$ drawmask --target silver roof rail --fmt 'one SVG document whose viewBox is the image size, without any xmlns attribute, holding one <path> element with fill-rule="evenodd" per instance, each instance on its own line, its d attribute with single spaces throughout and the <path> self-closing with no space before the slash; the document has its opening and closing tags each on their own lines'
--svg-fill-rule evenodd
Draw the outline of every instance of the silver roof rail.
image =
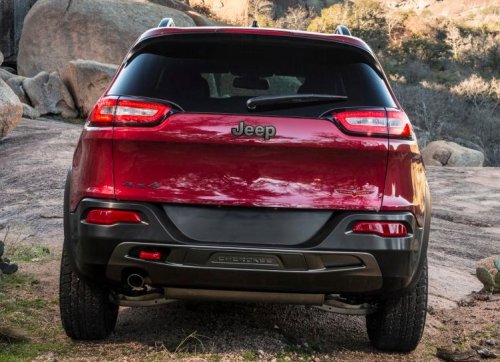
<svg viewBox="0 0 500 362">
<path fill-rule="evenodd" d="M 159 28 L 162 28 L 175 27 L 175 24 L 172 18 L 166 17 L 167 18 L 163 18 L 158 25 Z"/>
<path fill-rule="evenodd" d="M 351 32 L 350 31 L 346 26 L 342 25 L 338 25 L 335 30 L 335 34 L 342 35 L 352 36 Z"/>
</svg>

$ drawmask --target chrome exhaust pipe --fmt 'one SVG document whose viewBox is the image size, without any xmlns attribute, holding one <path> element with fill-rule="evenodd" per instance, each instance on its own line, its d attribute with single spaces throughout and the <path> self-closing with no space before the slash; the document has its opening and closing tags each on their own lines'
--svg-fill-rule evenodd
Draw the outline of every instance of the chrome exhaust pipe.
<svg viewBox="0 0 500 362">
<path fill-rule="evenodd" d="M 138 274 L 130 274 L 127 278 L 127 283 L 131 288 L 136 289 L 140 289 L 144 288 L 145 283 L 144 278 L 142 275 Z"/>
</svg>

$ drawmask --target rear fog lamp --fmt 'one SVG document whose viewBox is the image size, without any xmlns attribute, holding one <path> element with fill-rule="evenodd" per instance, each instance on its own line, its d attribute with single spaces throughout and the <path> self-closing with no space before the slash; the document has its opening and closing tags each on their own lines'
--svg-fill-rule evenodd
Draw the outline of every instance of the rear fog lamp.
<svg viewBox="0 0 500 362">
<path fill-rule="evenodd" d="M 85 221 L 90 224 L 107 225 L 112 225 L 118 223 L 141 223 L 141 217 L 137 212 L 128 210 L 104 209 L 92 209 L 87 215 Z"/>
<path fill-rule="evenodd" d="M 139 259 L 147 261 L 160 261 L 162 256 L 161 254 L 162 253 L 158 251 L 142 250 L 141 250 L 138 255 Z"/>
<path fill-rule="evenodd" d="M 352 229 L 353 233 L 368 234 L 373 234 L 384 237 L 404 237 L 408 235 L 407 227 L 403 223 L 399 222 L 370 221 L 359 221 L 355 223 Z"/>
</svg>

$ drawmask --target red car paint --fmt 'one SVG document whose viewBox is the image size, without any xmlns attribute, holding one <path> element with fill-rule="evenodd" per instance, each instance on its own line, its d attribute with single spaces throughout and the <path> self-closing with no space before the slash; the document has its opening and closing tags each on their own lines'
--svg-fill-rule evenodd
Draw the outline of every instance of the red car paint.
<svg viewBox="0 0 500 362">
<path fill-rule="evenodd" d="M 424 168 L 415 139 L 393 139 L 345 134 L 335 123 L 324 119 L 309 119 L 277 117 L 176 113 L 155 127 L 91 127 L 87 122 L 74 155 L 70 203 L 70 209 L 74 210 L 83 197 L 159 202 L 270 207 L 354 210 L 412 211 L 421 225 L 424 211 Z M 198 33 L 221 32 L 226 33 L 269 34 L 276 36 L 312 38 L 345 43 L 371 51 L 362 40 L 350 37 L 271 29 L 234 28 L 157 28 L 146 32 L 137 42 L 153 37 L 161 37 L 179 33 Z M 277 136 L 268 141 L 258 138 L 235 138 L 230 131 L 243 119 L 247 125 L 274 125 L 277 130 Z M 386 85 L 393 95 L 386 78 Z"/>
<path fill-rule="evenodd" d="M 382 139 L 357 137 L 344 134 L 330 121 L 322 119 L 306 119 L 228 115 L 186 114 L 181 113 L 172 116 L 165 122 L 155 128 L 114 128 L 114 169 L 116 198 L 120 200 L 134 200 L 236 206 L 254 206 L 370 210 L 380 210 L 387 158 L 387 140 Z M 236 138 L 231 135 L 231 128 L 236 126 L 242 118 L 249 125 L 275 125 L 277 136 L 267 142 L 261 138 Z M 365 191 L 363 195 L 354 192 Z"/>
</svg>

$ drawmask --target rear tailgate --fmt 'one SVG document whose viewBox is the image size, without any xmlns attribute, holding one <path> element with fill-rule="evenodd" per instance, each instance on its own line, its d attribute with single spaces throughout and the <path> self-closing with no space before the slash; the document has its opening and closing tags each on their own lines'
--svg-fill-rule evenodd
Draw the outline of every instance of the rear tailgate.
<svg viewBox="0 0 500 362">
<path fill-rule="evenodd" d="M 332 117 L 334 110 L 377 109 L 385 119 L 385 109 L 395 105 L 374 59 L 366 50 L 335 42 L 251 34 L 211 34 L 176 34 L 145 41 L 138 44 L 107 94 L 125 105 L 121 111 L 130 112 L 128 98 L 166 105 L 170 111 L 162 121 L 144 125 L 118 124 L 115 119 L 113 148 L 115 193 L 118 200 L 136 200 L 162 204 L 171 221 L 192 240 L 237 243 L 256 243 L 294 245 L 308 240 L 317 234 L 336 210 L 380 210 L 388 156 L 388 137 L 385 132 L 375 137 L 342 131 L 342 125 Z M 260 96 L 305 95 L 315 94 L 340 96 L 335 101 L 265 106 L 256 108 L 247 107 L 247 100 Z M 360 127 L 358 114 L 350 112 L 354 130 Z"/>
<path fill-rule="evenodd" d="M 387 140 L 364 137 L 350 136 L 342 133 L 332 121 L 324 119 L 313 119 L 227 115 L 191 114 L 178 113 L 170 117 L 167 122 L 153 128 L 114 128 L 114 168 L 116 197 L 121 200 L 137 200 L 167 203 L 212 204 L 219 205 L 327 209 L 375 210 L 380 209 L 387 159 Z M 231 129 L 237 127 L 243 119 L 245 125 L 275 127 L 276 135 L 270 139 L 233 136 Z"/>
</svg>

